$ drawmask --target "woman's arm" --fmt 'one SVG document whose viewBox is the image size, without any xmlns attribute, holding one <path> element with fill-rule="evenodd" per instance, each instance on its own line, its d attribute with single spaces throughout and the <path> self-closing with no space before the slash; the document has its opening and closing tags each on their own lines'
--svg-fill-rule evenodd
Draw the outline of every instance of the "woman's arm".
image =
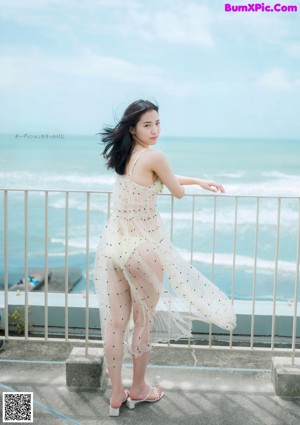
<svg viewBox="0 0 300 425">
<path fill-rule="evenodd" d="M 176 176 L 173 172 L 165 156 L 162 152 L 150 149 L 149 150 L 148 163 L 148 167 L 156 174 L 173 195 L 178 198 L 183 198 L 185 191 L 183 185 L 198 185 L 207 190 L 214 192 L 220 192 L 224 193 L 225 191 L 222 185 L 216 182 L 203 180 L 198 178 L 194 178 L 182 176 Z"/>
<path fill-rule="evenodd" d="M 181 184 L 176 176 L 173 172 L 165 156 L 162 152 L 154 150 L 149 150 L 148 163 L 148 167 L 158 176 L 163 183 L 176 198 L 182 198 L 185 192 L 184 188 Z"/>
<path fill-rule="evenodd" d="M 225 193 L 225 190 L 222 185 L 218 183 L 213 181 L 209 181 L 198 178 L 189 177 L 176 175 L 176 179 L 177 178 L 180 185 L 198 185 L 202 187 L 204 189 L 216 192 L 220 191 L 221 193 Z"/>
</svg>

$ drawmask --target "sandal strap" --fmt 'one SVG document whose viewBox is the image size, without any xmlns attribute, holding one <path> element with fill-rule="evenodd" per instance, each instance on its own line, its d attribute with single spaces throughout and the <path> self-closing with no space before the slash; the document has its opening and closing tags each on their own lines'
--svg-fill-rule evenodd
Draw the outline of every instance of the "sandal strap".
<svg viewBox="0 0 300 425">
<path fill-rule="evenodd" d="M 153 387 L 150 387 L 150 390 L 147 396 L 142 400 L 140 401 L 146 401 L 149 397 L 152 391 Z"/>
<path fill-rule="evenodd" d="M 155 395 L 155 399 L 158 400 L 159 399 L 159 395 L 158 388 L 156 387 L 152 387 L 152 391 L 153 391 Z"/>
<path fill-rule="evenodd" d="M 152 400 L 158 400 L 159 398 L 159 396 L 158 387 L 150 387 L 150 390 L 146 398 L 141 401 L 145 401 L 148 400 L 148 399 L 152 392 L 154 393 L 155 397 L 156 398 Z"/>
</svg>

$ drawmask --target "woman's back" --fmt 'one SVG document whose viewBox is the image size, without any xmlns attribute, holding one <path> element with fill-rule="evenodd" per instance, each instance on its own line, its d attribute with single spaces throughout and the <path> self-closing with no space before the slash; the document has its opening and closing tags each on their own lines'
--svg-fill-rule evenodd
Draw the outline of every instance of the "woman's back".
<svg viewBox="0 0 300 425">
<path fill-rule="evenodd" d="M 142 156 L 146 155 L 145 149 L 132 156 L 128 164 L 125 175 L 117 175 L 114 191 L 114 214 L 118 216 L 120 220 L 125 220 L 130 227 L 129 220 L 139 221 L 142 220 L 147 224 L 147 222 L 152 222 L 156 215 L 156 194 L 162 190 L 163 186 L 162 182 L 157 178 L 148 185 L 139 183 L 132 179 L 134 173 L 134 178 L 138 180 L 138 169 L 143 171 L 143 166 L 145 169 L 145 164 L 138 164 L 141 162 Z M 145 172 L 141 174 L 140 179 L 145 181 L 147 177 L 147 173 Z"/>
</svg>

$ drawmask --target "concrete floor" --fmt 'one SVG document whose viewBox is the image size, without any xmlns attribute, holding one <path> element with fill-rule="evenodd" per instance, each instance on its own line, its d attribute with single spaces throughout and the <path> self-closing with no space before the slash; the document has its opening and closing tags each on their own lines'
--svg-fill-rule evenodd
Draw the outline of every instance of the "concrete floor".
<svg viewBox="0 0 300 425">
<path fill-rule="evenodd" d="M 272 352 L 257 352 L 198 349 L 191 350 L 184 348 L 154 348 L 147 374 L 149 383 L 158 383 L 165 390 L 165 396 L 157 403 L 146 403 L 138 405 L 135 410 L 130 410 L 124 405 L 118 418 L 111 418 L 107 415 L 110 393 L 109 386 L 104 392 L 72 391 L 66 386 L 65 362 L 74 345 L 70 343 L 56 343 L 8 341 L 0 353 L 0 387 L 1 393 L 5 391 L 32 391 L 34 402 L 33 425 L 77 424 L 84 425 L 120 424 L 129 425 L 142 424 L 219 425 L 263 424 L 268 425 L 300 425 L 300 398 L 276 397 L 271 379 L 271 364 Z M 130 387 L 132 371 L 132 367 L 130 362 L 124 364 L 123 372 L 125 385 Z M 1 420 L 2 418 L 2 395 L 1 397 Z"/>
</svg>

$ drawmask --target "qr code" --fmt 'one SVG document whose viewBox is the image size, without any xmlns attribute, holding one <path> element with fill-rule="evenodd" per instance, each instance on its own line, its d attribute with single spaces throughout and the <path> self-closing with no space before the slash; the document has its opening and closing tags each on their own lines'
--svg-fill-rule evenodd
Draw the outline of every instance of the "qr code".
<svg viewBox="0 0 300 425">
<path fill-rule="evenodd" d="M 3 422 L 6 423 L 21 423 L 19 422 L 28 423 L 33 422 L 33 392 L 3 392 Z"/>
</svg>

